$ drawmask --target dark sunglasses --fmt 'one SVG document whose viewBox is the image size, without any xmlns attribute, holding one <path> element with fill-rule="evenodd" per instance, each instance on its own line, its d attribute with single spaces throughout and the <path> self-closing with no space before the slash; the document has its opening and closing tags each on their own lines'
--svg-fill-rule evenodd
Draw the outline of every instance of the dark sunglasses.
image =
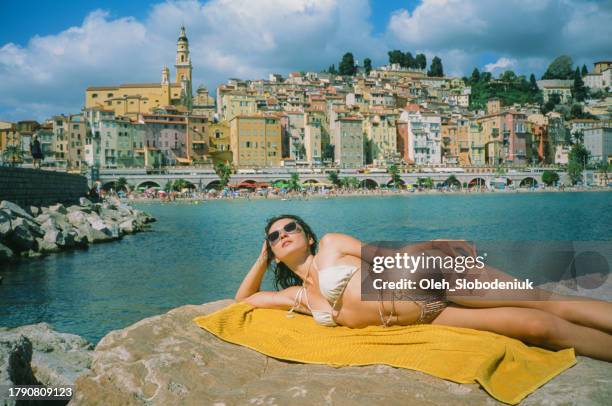
<svg viewBox="0 0 612 406">
<path fill-rule="evenodd" d="M 284 231 L 288 234 L 292 234 L 299 233 L 301 230 L 296 221 L 292 221 L 292 222 L 286 224 L 283 228 Z M 269 233 L 266 238 L 272 246 L 278 243 L 279 240 L 281 235 L 279 230 Z"/>
</svg>

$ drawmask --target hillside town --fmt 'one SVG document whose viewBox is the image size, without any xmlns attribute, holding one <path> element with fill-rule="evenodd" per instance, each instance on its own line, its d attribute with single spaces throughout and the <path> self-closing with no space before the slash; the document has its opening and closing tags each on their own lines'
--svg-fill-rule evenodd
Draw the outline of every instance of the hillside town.
<svg viewBox="0 0 612 406">
<path fill-rule="evenodd" d="M 390 51 L 388 64 L 375 68 L 367 57 L 360 66 L 351 53 L 344 54 L 337 70 L 334 65 L 320 72 L 291 72 L 286 77 L 272 72 L 266 79 L 233 78 L 216 88 L 213 97 L 205 86 L 194 87 L 189 42 L 185 27 L 180 27 L 173 75 L 167 66 L 162 67 L 158 81 L 151 83 L 133 83 L 91 86 L 86 89 L 82 111 L 56 115 L 41 122 L 30 120 L 15 122 L 0 121 L 0 149 L 3 165 L 31 165 L 86 174 L 90 169 L 191 167 L 210 168 L 225 164 L 233 170 L 276 168 L 336 168 L 340 170 L 386 170 L 392 164 L 404 172 L 433 167 L 475 169 L 543 167 L 566 168 L 576 159 L 580 167 L 608 167 L 612 159 L 612 60 L 594 61 L 590 70 L 585 66 L 573 68 L 571 58 L 563 56 L 553 61 L 540 81 L 507 71 L 496 77 L 475 68 L 470 77 L 444 76 L 441 59 L 434 57 L 428 70 L 425 55 Z M 41 159 L 33 155 L 31 146 L 35 140 L 40 145 Z"/>
</svg>

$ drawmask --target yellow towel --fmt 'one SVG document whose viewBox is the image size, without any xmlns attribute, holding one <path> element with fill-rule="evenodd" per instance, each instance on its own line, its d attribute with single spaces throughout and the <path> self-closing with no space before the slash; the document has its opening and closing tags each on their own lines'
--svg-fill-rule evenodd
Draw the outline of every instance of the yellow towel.
<svg viewBox="0 0 612 406">
<path fill-rule="evenodd" d="M 328 327 L 318 325 L 311 316 L 295 313 L 295 318 L 287 318 L 285 310 L 256 308 L 244 302 L 237 302 L 208 315 L 200 316 L 193 319 L 196 324 L 226 341 L 244 346 L 275 358 L 306 363 L 325 364 L 335 367 L 380 364 L 416 370 L 458 383 L 478 383 L 493 397 L 505 403 L 515 404 L 555 376 L 576 363 L 573 347 L 556 352 L 528 346 L 518 340 L 493 333 L 473 329 L 432 325 L 393 326 L 385 328 L 381 326 L 371 326 L 360 329 L 352 329 L 344 326 Z"/>
</svg>

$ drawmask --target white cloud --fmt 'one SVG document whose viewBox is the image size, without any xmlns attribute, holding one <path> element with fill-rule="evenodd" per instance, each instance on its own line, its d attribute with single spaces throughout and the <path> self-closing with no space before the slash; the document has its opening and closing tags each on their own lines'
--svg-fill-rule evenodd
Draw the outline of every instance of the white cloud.
<svg viewBox="0 0 612 406">
<path fill-rule="evenodd" d="M 146 18 L 141 21 L 131 18 L 111 18 L 107 12 L 100 10 L 91 11 L 80 26 L 69 28 L 55 35 L 35 36 L 23 47 L 11 43 L 0 45 L 0 95 L 0 115 L 4 119 L 24 118 L 23 106 L 36 104 L 37 119 L 59 113 L 79 111 L 83 103 L 85 87 L 97 85 L 160 81 L 162 65 L 168 65 L 173 70 L 179 27 L 186 24 L 194 70 L 194 85 L 206 84 L 211 90 L 229 77 L 260 78 L 271 72 L 286 73 L 293 70 L 319 70 L 338 61 L 344 52 L 352 51 L 357 59 L 384 55 L 384 46 L 372 36 L 368 20 L 370 12 L 368 0 L 270 0 L 252 1 L 248 0 L 174 1 L 169 0 L 153 6 Z M 70 106 L 69 110 L 58 110 L 59 106 Z"/>
<path fill-rule="evenodd" d="M 0 119 L 44 118 L 54 114 L 76 112 L 82 107 L 86 86 L 135 82 L 156 82 L 160 80 L 162 66 L 167 65 L 173 70 L 177 37 L 180 24 L 186 24 L 194 68 L 194 85 L 206 84 L 211 90 L 229 77 L 260 78 L 271 72 L 285 73 L 295 70 L 318 70 L 338 61 L 344 52 L 351 51 L 359 61 L 368 56 L 377 64 L 386 62 L 388 50 L 397 48 L 415 53 L 425 52 L 429 61 L 436 55 L 442 58 L 445 73 L 457 76 L 469 74 L 473 67 L 487 64 L 501 68 L 505 58 L 514 62 L 512 69 L 525 70 L 519 73 L 542 72 L 553 58 L 563 53 L 571 54 L 576 63 L 590 65 L 594 59 L 610 58 L 609 40 L 612 36 L 612 7 L 604 2 L 569 0 L 424 0 L 411 12 L 401 10 L 392 15 L 383 34 L 374 36 L 370 20 L 370 7 L 376 7 L 376 2 L 365 0 L 241 0 L 180 1 L 168 0 L 152 6 L 146 17 L 140 20 L 131 17 L 113 18 L 105 11 L 93 10 L 81 24 L 53 35 L 32 37 L 24 47 L 12 43 L 0 44 Z"/>
<path fill-rule="evenodd" d="M 517 67 L 517 63 L 516 59 L 507 58 L 505 57 L 500 57 L 496 62 L 487 64 L 484 66 L 484 70 L 488 72 L 493 72 L 497 70 L 511 70 Z"/>
<path fill-rule="evenodd" d="M 596 58 L 610 58 L 610 39 L 612 35 L 612 8 L 609 3 L 592 0 L 424 0 L 411 12 L 401 10 L 392 15 L 388 25 L 388 42 L 403 49 L 429 49 L 428 60 L 436 54 L 459 52 L 463 56 L 461 62 L 474 66 L 482 66 L 483 55 L 489 55 L 488 59 L 498 59 L 496 63 L 486 65 L 491 69 L 501 68 L 510 61 L 515 62 L 507 68 L 521 69 L 521 73 L 541 72 L 554 57 L 563 54 L 570 54 L 576 63 L 590 65 Z M 451 59 L 447 62 L 453 70 L 461 64 Z M 447 61 L 443 58 L 444 67 L 446 72 Z M 463 71 L 468 74 L 471 69 Z"/>
</svg>

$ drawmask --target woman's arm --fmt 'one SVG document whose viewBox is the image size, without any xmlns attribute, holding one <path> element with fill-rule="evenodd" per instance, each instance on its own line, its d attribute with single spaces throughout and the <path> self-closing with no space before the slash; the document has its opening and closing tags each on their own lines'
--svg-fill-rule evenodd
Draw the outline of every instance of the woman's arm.
<svg viewBox="0 0 612 406">
<path fill-rule="evenodd" d="M 267 242 L 264 240 L 260 254 L 245 277 L 237 291 L 235 297 L 235 301 L 241 301 L 259 291 L 263 277 L 268 266 L 267 253 Z"/>
<path fill-rule="evenodd" d="M 292 286 L 277 292 L 271 291 L 265 291 L 257 292 L 245 298 L 241 301 L 252 305 L 259 308 L 269 308 L 286 310 L 294 306 L 298 289 L 301 288 L 298 286 Z M 300 306 L 297 310 L 304 312 L 303 306 Z"/>
</svg>

